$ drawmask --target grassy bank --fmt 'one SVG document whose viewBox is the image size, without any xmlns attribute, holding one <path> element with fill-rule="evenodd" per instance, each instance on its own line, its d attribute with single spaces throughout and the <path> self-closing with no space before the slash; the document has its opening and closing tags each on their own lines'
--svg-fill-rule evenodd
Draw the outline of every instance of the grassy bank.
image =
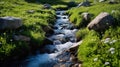
<svg viewBox="0 0 120 67">
<path fill-rule="evenodd" d="M 120 12 L 119 14 L 120 10 L 120 4 L 109 4 L 105 2 L 106 3 L 99 3 L 93 4 L 92 2 L 92 5 L 88 7 L 85 7 L 73 8 L 68 11 L 68 13 L 70 16 L 70 21 L 76 25 L 79 29 L 79 30 L 76 34 L 76 35 L 78 39 L 82 39 L 83 41 L 83 43 L 79 46 L 78 53 L 78 59 L 82 61 L 83 61 L 83 62 L 82 66 L 85 67 L 119 67 L 120 65 L 120 45 L 119 47 L 120 43 L 120 21 L 119 23 L 120 16 Z M 111 14 L 114 18 L 115 19 L 115 23 L 116 25 L 111 27 L 101 34 L 95 31 L 91 30 L 91 31 L 86 28 L 86 26 L 82 26 L 87 23 L 85 22 L 81 22 L 82 20 L 82 16 L 80 15 L 84 12 L 87 12 L 91 14 L 91 19 L 87 24 L 93 19 L 101 12 L 107 12 Z"/>
<path fill-rule="evenodd" d="M 2 0 L 2 1 L 0 0 L 0 17 L 10 16 L 15 17 L 21 18 L 23 22 L 22 28 L 21 26 L 19 29 L 13 30 L 9 30 L 1 31 L 0 34 L 0 60 L 4 60 L 8 59 L 7 60 L 11 58 L 15 58 L 23 56 L 29 54 L 31 49 L 36 49 L 37 48 L 42 44 L 44 39 L 45 39 L 45 34 L 47 33 L 43 30 L 44 26 L 49 26 L 49 24 L 53 24 L 55 19 L 55 11 L 50 9 L 44 9 L 42 4 L 30 3 L 27 2 L 23 0 Z M 30 42 L 18 41 L 14 41 L 13 39 L 13 35 L 23 35 L 29 37 L 30 37 L 31 41 Z M 34 12 L 29 12 L 29 11 L 33 11 Z M 31 50 L 33 51 L 35 50 Z"/>
</svg>

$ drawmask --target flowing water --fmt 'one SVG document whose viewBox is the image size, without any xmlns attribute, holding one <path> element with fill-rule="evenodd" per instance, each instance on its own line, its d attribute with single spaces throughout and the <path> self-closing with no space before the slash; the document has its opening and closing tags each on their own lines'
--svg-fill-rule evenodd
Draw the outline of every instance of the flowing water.
<svg viewBox="0 0 120 67">
<path fill-rule="evenodd" d="M 70 49 L 70 48 L 76 44 L 77 44 L 75 34 L 77 30 L 77 29 L 74 28 L 73 24 L 69 22 L 68 15 L 65 15 L 65 11 L 56 11 L 57 20 L 56 21 L 54 27 L 54 34 L 47 38 L 53 42 L 53 44 L 49 44 L 44 47 L 44 49 L 45 51 L 49 51 L 49 53 L 46 52 L 46 53 L 41 54 L 37 53 L 39 54 L 33 56 L 29 56 L 24 62 L 26 64 L 21 67 L 52 67 L 56 64 L 65 62 L 63 63 L 72 63 L 68 61 L 72 60 L 70 58 L 70 52 L 65 51 L 69 49 Z"/>
</svg>

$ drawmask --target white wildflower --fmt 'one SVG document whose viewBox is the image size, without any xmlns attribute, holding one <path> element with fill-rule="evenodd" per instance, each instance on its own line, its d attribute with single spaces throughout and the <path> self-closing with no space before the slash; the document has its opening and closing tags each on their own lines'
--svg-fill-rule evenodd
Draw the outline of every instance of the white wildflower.
<svg viewBox="0 0 120 67">
<path fill-rule="evenodd" d="M 115 52 L 116 51 L 111 51 L 111 54 L 114 54 Z"/>
<path fill-rule="evenodd" d="M 109 43 L 109 41 L 104 41 L 104 43 Z"/>
<path fill-rule="evenodd" d="M 101 42 L 104 42 L 104 40 L 101 40 Z"/>
<path fill-rule="evenodd" d="M 37 23 L 32 23 L 35 24 Z"/>
<path fill-rule="evenodd" d="M 110 38 L 106 38 L 104 41 L 104 43 L 109 43 L 110 42 Z"/>
<path fill-rule="evenodd" d="M 109 49 L 109 51 L 114 51 L 116 49 L 112 47 L 112 48 Z"/>
<path fill-rule="evenodd" d="M 114 43 L 118 40 L 114 40 L 112 42 Z"/>
<path fill-rule="evenodd" d="M 110 41 L 110 38 L 107 38 L 104 40 L 109 41 Z"/>
<path fill-rule="evenodd" d="M 109 62 L 105 62 L 105 65 L 109 65 L 110 63 Z"/>
<path fill-rule="evenodd" d="M 96 62 L 98 59 L 99 58 L 94 58 L 94 62 Z"/>
<path fill-rule="evenodd" d="M 115 43 L 117 40 L 113 40 L 109 43 L 111 44 Z"/>
</svg>

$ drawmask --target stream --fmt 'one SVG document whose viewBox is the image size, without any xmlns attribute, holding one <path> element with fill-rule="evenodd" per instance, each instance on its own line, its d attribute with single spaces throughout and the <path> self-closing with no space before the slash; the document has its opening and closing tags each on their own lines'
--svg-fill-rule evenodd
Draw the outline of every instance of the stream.
<svg viewBox="0 0 120 67">
<path fill-rule="evenodd" d="M 75 34 L 77 30 L 78 29 L 75 29 L 73 24 L 69 22 L 68 15 L 65 15 L 65 11 L 56 11 L 57 20 L 56 21 L 54 27 L 54 34 L 48 37 L 48 39 L 52 41 L 53 43 L 54 44 L 49 44 L 44 47 L 44 50 L 49 52 L 41 53 L 43 54 L 39 53 L 36 55 L 30 56 L 25 60 L 23 65 L 20 67 L 60 67 L 63 63 L 65 66 L 66 67 L 70 67 L 70 66 L 72 63 L 71 56 L 70 58 L 71 55 L 69 51 L 66 50 L 68 50 L 74 46 L 75 45 L 79 44 L 80 43 L 76 42 L 76 39 Z"/>
</svg>

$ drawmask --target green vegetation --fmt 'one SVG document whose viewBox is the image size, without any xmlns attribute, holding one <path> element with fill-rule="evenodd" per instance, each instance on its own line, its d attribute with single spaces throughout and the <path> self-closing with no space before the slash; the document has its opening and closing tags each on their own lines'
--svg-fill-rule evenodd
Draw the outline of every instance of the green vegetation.
<svg viewBox="0 0 120 67">
<path fill-rule="evenodd" d="M 78 59 L 82 61 L 83 61 L 83 67 L 119 67 L 120 65 L 120 45 L 119 47 L 120 41 L 120 4 L 118 4 L 120 1 L 118 0 L 114 0 L 118 3 L 114 4 L 108 4 L 109 0 L 105 0 L 107 1 L 105 2 L 100 3 L 94 2 L 95 0 L 88 0 L 91 2 L 91 6 L 87 7 L 70 8 L 72 9 L 68 10 L 68 13 L 70 17 L 70 21 L 76 25 L 79 29 L 79 30 L 76 34 L 77 37 L 80 41 L 82 38 L 83 42 L 78 49 Z M 58 8 L 65 9 L 74 5 L 74 6 L 80 2 L 84 1 L 82 0 L 73 0 L 76 2 L 71 5 L 72 1 L 71 3 L 72 0 L 11 0 L 0 0 L 0 17 L 10 16 L 17 17 L 21 18 L 23 22 L 23 26 L 15 30 L 8 30 L 0 31 L 0 61 L 6 61 L 4 60 L 14 59 L 22 57 L 24 57 L 30 53 L 31 51 L 35 51 L 32 49 L 36 49 L 39 48 L 43 43 L 44 38 L 45 40 L 45 34 L 48 34 L 42 29 L 46 26 L 48 26 L 54 23 L 55 19 L 55 11 L 53 10 Z M 86 28 L 87 24 L 99 14 L 101 12 L 107 12 L 111 14 L 114 17 L 115 21 L 115 25 L 111 27 L 107 30 L 101 33 L 101 34 L 95 31 L 91 30 L 91 31 Z M 23 35 L 31 38 L 31 40 L 30 42 L 20 41 L 16 41 L 13 39 L 13 35 Z M 90 13 L 91 16 L 90 21 L 82 22 L 83 19 L 81 14 L 84 12 L 86 12 Z M 42 4 L 46 4 L 46 3 L 50 4 L 52 7 L 53 9 L 47 9 L 44 9 Z M 28 12 L 31 11 L 33 12 Z"/>
<path fill-rule="evenodd" d="M 45 37 L 46 32 L 42 29 L 44 25 L 45 26 L 48 26 L 49 24 L 53 24 L 55 19 L 55 11 L 50 9 L 43 9 L 43 5 L 42 4 L 28 3 L 23 0 L 2 0 L 2 1 L 0 0 L 0 17 L 10 16 L 17 17 L 21 18 L 23 22 L 23 26 L 16 30 L 9 30 L 1 31 L 0 36 L 0 60 L 3 60 L 16 57 L 20 57 L 26 55 L 31 51 L 29 50 L 35 51 L 31 49 L 37 49 L 41 44 L 42 46 L 43 41 Z M 31 39 L 30 43 L 22 41 L 14 41 L 13 39 L 13 35 L 23 35 L 31 38 Z M 29 12 L 29 11 L 33 11 L 34 12 Z"/>
<path fill-rule="evenodd" d="M 70 21 L 76 25 L 80 30 L 76 33 L 77 38 L 83 40 L 83 43 L 79 46 L 78 53 L 78 59 L 82 61 L 83 61 L 83 62 L 82 66 L 85 67 L 119 67 L 120 65 L 120 45 L 119 47 L 120 41 L 120 12 L 119 14 L 120 10 L 120 4 L 109 4 L 106 2 L 104 3 L 95 3 L 97 4 L 92 3 L 92 6 L 86 7 L 73 8 L 69 10 L 68 9 L 68 13 L 70 16 Z M 86 24 L 86 22 L 82 22 L 82 18 L 81 14 L 84 12 L 87 12 L 91 14 L 91 20 L 95 18 L 100 12 L 107 12 L 109 13 L 114 17 L 115 21 L 115 25 L 114 25 L 107 30 L 101 33 L 91 30 L 91 31 L 86 28 L 86 26 L 82 26 Z M 88 21 L 87 24 L 89 23 Z"/>
<path fill-rule="evenodd" d="M 83 30 L 85 31 L 84 34 L 79 35 L 81 36 L 83 35 L 84 36 L 83 41 L 83 42 L 79 47 L 78 52 L 78 56 L 79 60 L 83 61 L 83 67 L 118 67 L 120 66 L 119 62 L 120 64 L 120 57 L 119 59 L 120 53 L 120 45 L 119 47 L 120 42 L 119 37 L 120 39 L 120 28 L 118 27 L 116 28 L 110 28 L 109 30 L 105 31 L 105 32 L 102 37 L 102 39 L 100 39 L 101 35 L 100 37 L 99 33 L 96 32 L 92 30 L 93 31 L 90 31 L 86 29 L 82 29 L 80 33 L 79 31 L 80 34 Z M 108 62 L 110 64 L 105 64 Z"/>
<path fill-rule="evenodd" d="M 87 7 L 73 8 L 69 10 L 68 9 L 68 13 L 70 16 L 70 21 L 76 25 L 77 27 L 81 27 L 81 26 L 85 25 L 85 22 L 81 22 L 82 20 L 83 19 L 81 14 L 84 12 L 87 12 L 91 14 L 91 19 L 95 18 L 99 13 L 104 12 L 110 12 L 108 13 L 113 14 L 112 10 L 115 11 L 115 14 L 113 15 L 117 16 L 114 18 L 118 19 L 120 17 L 116 17 L 120 15 L 118 11 L 120 10 L 119 5 L 120 7 L 120 4 L 111 4 L 113 5 L 106 3 L 98 3 L 96 4 L 91 5 L 93 6 Z M 88 21 L 87 23 L 89 23 Z"/>
</svg>

